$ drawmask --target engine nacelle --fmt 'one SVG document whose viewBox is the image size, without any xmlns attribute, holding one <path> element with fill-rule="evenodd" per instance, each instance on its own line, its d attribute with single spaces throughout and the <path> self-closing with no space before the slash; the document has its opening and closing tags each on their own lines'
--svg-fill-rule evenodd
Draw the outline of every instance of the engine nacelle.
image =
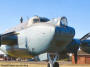
<svg viewBox="0 0 90 67">
<path fill-rule="evenodd" d="M 80 44 L 80 40 L 76 39 L 73 39 L 71 43 L 66 47 L 66 51 L 70 53 L 74 53 L 74 52 L 78 51 Z"/>
<path fill-rule="evenodd" d="M 90 53 L 90 40 L 85 40 L 81 41 L 81 43 L 80 48 L 84 51 L 88 53 Z"/>
</svg>

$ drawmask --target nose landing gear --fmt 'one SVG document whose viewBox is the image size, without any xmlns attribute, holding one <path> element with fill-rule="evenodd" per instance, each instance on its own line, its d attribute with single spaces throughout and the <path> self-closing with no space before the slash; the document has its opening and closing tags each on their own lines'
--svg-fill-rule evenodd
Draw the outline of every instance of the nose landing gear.
<svg viewBox="0 0 90 67">
<path fill-rule="evenodd" d="M 57 62 L 56 61 L 58 57 L 57 53 L 56 55 L 55 53 L 55 58 L 54 56 L 52 60 L 49 53 L 48 54 L 48 58 L 49 60 L 48 67 L 59 67 L 59 63 Z M 53 55 L 54 55 L 54 54 L 53 53 Z"/>
</svg>

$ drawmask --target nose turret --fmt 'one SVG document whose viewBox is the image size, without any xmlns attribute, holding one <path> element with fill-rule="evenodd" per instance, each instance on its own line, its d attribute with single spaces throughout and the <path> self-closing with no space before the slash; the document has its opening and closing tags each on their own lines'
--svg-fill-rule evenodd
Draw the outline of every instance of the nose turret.
<svg viewBox="0 0 90 67">
<path fill-rule="evenodd" d="M 62 27 L 56 26 L 55 29 L 55 34 L 50 46 L 48 50 L 50 52 L 60 52 L 64 50 L 67 45 L 71 42 L 75 34 L 75 30 L 73 28 L 69 27 Z"/>
<path fill-rule="evenodd" d="M 75 29 L 71 27 L 65 26 L 67 27 L 60 27 L 56 26 L 55 31 L 56 35 L 62 36 L 66 38 L 72 37 L 73 38 L 75 34 Z"/>
</svg>

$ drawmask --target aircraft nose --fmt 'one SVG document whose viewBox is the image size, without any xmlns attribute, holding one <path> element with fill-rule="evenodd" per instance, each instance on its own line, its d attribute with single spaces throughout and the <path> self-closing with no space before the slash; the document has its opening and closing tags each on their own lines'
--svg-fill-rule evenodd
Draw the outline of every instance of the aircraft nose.
<svg viewBox="0 0 90 67">
<path fill-rule="evenodd" d="M 50 44 L 51 40 L 52 41 L 55 34 L 55 26 L 48 24 L 38 24 L 34 25 L 31 27 L 25 32 L 24 33 L 26 34 L 28 42 L 27 40 L 28 48 L 28 49 L 31 53 L 35 54 L 38 54 L 43 52 L 47 49 Z M 27 32 L 28 32 L 28 33 L 27 34 Z"/>
</svg>

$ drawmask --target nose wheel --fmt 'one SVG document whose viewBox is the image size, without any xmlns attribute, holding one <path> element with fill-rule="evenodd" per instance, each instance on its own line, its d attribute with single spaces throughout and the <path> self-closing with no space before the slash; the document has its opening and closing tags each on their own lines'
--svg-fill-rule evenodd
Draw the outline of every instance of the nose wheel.
<svg viewBox="0 0 90 67">
<path fill-rule="evenodd" d="M 49 59 L 48 67 L 59 67 L 59 63 L 55 61 L 58 59 L 58 55 L 56 54 L 52 54 L 56 56 L 51 57 L 53 56 L 50 55 L 53 55 L 48 53 L 48 61 Z"/>
</svg>

